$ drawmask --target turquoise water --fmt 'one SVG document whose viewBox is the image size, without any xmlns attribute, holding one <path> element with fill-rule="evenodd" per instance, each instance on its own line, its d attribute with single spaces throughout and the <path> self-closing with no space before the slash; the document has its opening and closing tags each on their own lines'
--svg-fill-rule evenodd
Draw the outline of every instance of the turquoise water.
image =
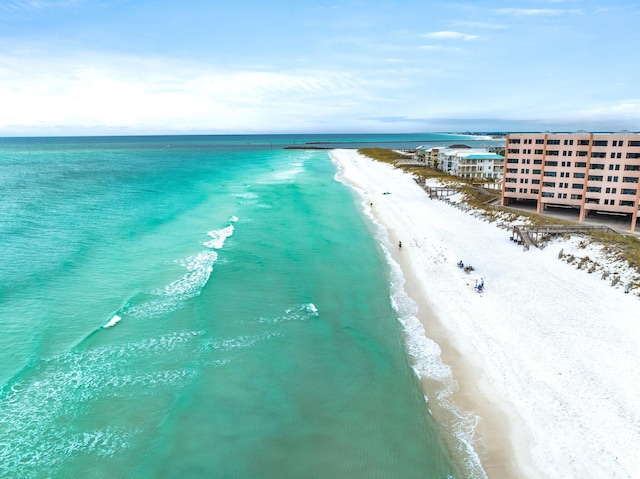
<svg viewBox="0 0 640 479">
<path fill-rule="evenodd" d="M 380 137 L 181 137 L 0 139 L 0 405 L 0 477 L 149 477 L 278 478 L 293 477 L 372 478 L 433 478 L 462 477 L 443 444 L 442 434 L 428 413 L 420 387 L 406 355 L 402 329 L 390 300 L 389 266 L 350 189 L 335 180 L 336 170 L 326 151 L 281 149 L 287 145 L 315 141 L 331 142 L 421 141 L 426 137 Z"/>
</svg>

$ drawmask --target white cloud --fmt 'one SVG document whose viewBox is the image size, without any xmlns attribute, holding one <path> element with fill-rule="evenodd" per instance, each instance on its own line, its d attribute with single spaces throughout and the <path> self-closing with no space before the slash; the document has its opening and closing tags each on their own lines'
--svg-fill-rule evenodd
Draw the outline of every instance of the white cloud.
<svg viewBox="0 0 640 479">
<path fill-rule="evenodd" d="M 294 121 L 300 117 L 332 117 L 352 99 L 363 95 L 361 91 L 378 86 L 347 73 L 332 71 L 291 71 L 279 72 L 243 70 L 225 71 L 204 65 L 188 64 L 165 59 L 140 61 L 130 58 L 103 58 L 93 62 L 54 60 L 27 63 L 15 58 L 0 57 L 0 129 L 11 130 L 63 126 L 68 127 L 193 130 L 197 129 L 251 130 Z"/>
<path fill-rule="evenodd" d="M 436 32 L 432 32 L 427 34 L 421 35 L 425 38 L 437 39 L 452 40 L 461 40 L 466 41 L 479 39 L 480 37 L 476 35 L 472 35 L 454 31 L 440 31 Z"/>
</svg>

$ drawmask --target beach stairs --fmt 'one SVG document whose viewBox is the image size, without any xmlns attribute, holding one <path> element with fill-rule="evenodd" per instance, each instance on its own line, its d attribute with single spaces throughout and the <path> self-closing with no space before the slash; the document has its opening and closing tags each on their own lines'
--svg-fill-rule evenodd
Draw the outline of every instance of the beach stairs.
<svg viewBox="0 0 640 479">
<path fill-rule="evenodd" d="M 510 239 L 518 244 L 523 246 L 523 251 L 527 251 L 534 243 L 533 239 L 532 239 L 528 229 L 518 226 L 514 226 L 512 233 L 512 235 Z"/>
</svg>

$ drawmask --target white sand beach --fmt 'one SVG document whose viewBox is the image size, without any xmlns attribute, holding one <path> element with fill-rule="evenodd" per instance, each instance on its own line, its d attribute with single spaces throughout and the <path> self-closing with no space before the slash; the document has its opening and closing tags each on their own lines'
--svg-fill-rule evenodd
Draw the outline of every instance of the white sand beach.
<svg viewBox="0 0 640 479">
<path fill-rule="evenodd" d="M 560 250 L 568 251 L 572 246 L 557 240 L 545 248 L 526 251 L 510 240 L 510 232 L 439 200 L 431 200 L 411 176 L 387 164 L 375 162 L 351 150 L 334 150 L 331 154 L 339 169 L 339 177 L 362 193 L 364 205 L 387 230 L 393 258 L 400 264 L 406 281 L 405 291 L 418 304 L 418 316 L 428 336 L 441 346 L 443 362 L 450 367 L 459 389 L 448 400 L 478 418 L 472 443 L 489 478 L 637 478 L 640 441 L 640 297 L 625 293 L 621 287 L 612 287 L 610 282 L 558 259 Z M 460 260 L 476 268 L 469 276 L 455 265 Z M 487 288 L 481 295 L 474 290 L 475 281 L 483 279 Z M 438 420 L 438 413 L 431 396 L 429 404 Z"/>
</svg>

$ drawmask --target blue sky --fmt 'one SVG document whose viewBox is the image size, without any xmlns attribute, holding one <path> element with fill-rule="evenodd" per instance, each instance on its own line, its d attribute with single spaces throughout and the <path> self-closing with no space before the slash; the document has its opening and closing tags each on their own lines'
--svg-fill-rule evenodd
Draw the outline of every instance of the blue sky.
<svg viewBox="0 0 640 479">
<path fill-rule="evenodd" d="M 0 136 L 23 135 L 202 133 L 496 131 L 586 130 L 591 131 L 640 130 L 640 29 L 640 0 L 584 0 L 476 1 L 382 0 L 378 1 L 242 0 L 0 0 Z"/>
</svg>

